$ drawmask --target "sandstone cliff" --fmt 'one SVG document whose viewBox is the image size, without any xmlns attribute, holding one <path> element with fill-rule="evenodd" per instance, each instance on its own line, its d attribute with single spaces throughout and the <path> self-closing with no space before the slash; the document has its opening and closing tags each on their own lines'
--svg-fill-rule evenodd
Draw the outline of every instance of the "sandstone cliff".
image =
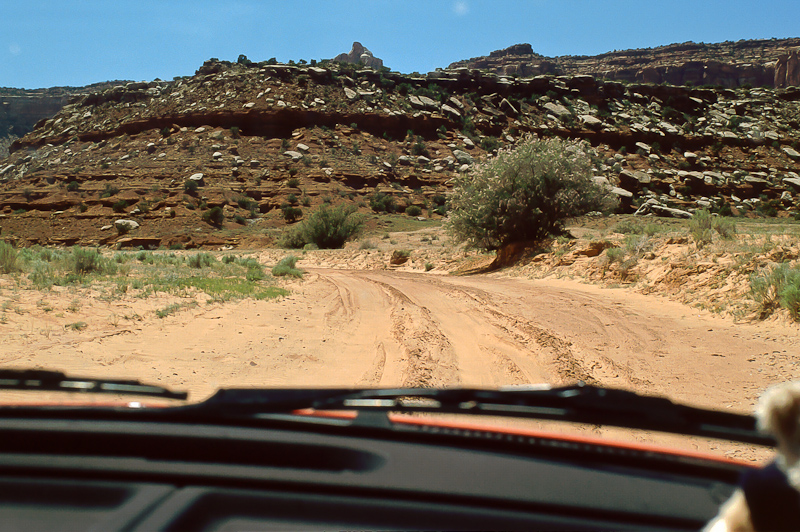
<svg viewBox="0 0 800 532">
<path fill-rule="evenodd" d="M 6 88 L 0 88 L 0 158 L 8 155 L 4 139 L 21 137 L 33 129 L 38 121 L 53 117 L 69 100 L 77 95 L 103 90 L 120 82 L 104 82 L 82 87 L 55 87 L 47 89 L 30 90 Z"/>
<path fill-rule="evenodd" d="M 522 77 L 545 74 L 566 75 L 590 75 L 596 78 L 627 82 L 699 86 L 708 85 L 730 88 L 742 86 L 761 87 L 783 87 L 800 85 L 800 60 L 798 54 L 800 38 L 787 39 L 755 40 L 709 44 L 690 42 L 646 49 L 615 51 L 593 56 L 565 56 L 549 58 L 534 53 L 529 44 L 516 45 L 484 56 L 454 63 L 449 68 L 464 67 L 490 71 L 497 74 Z"/>
</svg>

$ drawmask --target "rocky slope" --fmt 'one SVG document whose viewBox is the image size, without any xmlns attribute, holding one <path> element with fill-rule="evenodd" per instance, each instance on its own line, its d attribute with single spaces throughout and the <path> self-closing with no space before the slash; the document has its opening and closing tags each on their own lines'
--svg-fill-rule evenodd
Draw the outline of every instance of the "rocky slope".
<svg viewBox="0 0 800 532">
<path fill-rule="evenodd" d="M 626 212 L 686 216 L 697 207 L 747 216 L 795 216 L 800 206 L 800 154 L 795 140 L 800 132 L 800 89 L 711 89 L 605 81 L 582 75 L 514 78 L 463 68 L 438 71 L 421 78 L 333 63 L 305 66 L 206 62 L 193 77 L 170 82 L 131 83 L 79 98 L 11 146 L 12 154 L 0 164 L 0 237 L 22 245 L 31 243 L 209 247 L 256 244 L 252 236 L 282 225 L 324 203 L 352 203 L 366 213 L 390 205 L 419 207 L 425 216 L 441 217 L 449 180 L 498 148 L 514 144 L 527 133 L 584 139 L 596 150 L 596 179 L 612 186 Z M 211 217 L 213 207 L 221 207 L 222 221 Z M 135 222 L 114 229 L 119 218 Z"/>
<path fill-rule="evenodd" d="M 702 86 L 706 85 L 733 88 L 742 86 L 759 87 L 775 87 L 800 86 L 800 58 L 798 54 L 799 38 L 789 39 L 747 40 L 710 44 L 689 42 L 645 49 L 615 51 L 595 56 L 577 56 L 545 57 L 534 53 L 530 44 L 520 44 L 493 52 L 487 56 L 452 63 L 448 68 L 461 68 L 480 69 L 502 75 L 525 77 L 544 74 L 563 75 L 589 75 L 599 79 L 644 83 Z"/>
<path fill-rule="evenodd" d="M 104 82 L 82 87 L 55 87 L 47 89 L 30 90 L 6 88 L 0 87 L 0 158 L 8 155 L 7 148 L 11 141 L 31 131 L 38 121 L 52 117 L 72 98 L 76 96 L 106 89 L 119 84 L 121 82 Z"/>
</svg>

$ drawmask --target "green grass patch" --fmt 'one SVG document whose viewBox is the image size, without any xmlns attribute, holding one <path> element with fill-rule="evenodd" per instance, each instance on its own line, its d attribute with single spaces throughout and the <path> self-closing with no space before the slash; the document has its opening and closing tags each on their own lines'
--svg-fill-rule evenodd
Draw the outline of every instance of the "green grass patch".
<svg viewBox="0 0 800 532">
<path fill-rule="evenodd" d="M 299 259 L 296 257 L 291 255 L 285 257 L 279 261 L 277 265 L 272 268 L 272 275 L 277 277 L 282 276 L 290 276 L 298 278 L 302 278 L 304 272 L 296 267 L 296 263 Z"/>
</svg>

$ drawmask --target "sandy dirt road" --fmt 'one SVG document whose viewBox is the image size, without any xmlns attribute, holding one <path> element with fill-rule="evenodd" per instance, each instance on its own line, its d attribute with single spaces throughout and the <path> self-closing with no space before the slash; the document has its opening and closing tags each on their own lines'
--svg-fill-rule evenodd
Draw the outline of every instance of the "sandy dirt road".
<svg viewBox="0 0 800 532">
<path fill-rule="evenodd" d="M 93 326 L 82 332 L 61 331 L 46 335 L 20 332 L 5 335 L 0 351 L 1 366 L 54 368 L 83 375 L 136 378 L 190 391 L 199 400 L 222 386 L 495 386 L 530 383 L 568 384 L 578 381 L 664 395 L 692 404 L 748 412 L 761 392 L 769 385 L 800 376 L 797 329 L 770 324 L 742 325 L 660 298 L 559 280 L 537 281 L 486 275 L 462 277 L 383 270 L 346 270 L 309 268 L 304 280 L 291 285 L 292 295 L 272 302 L 247 300 L 192 309 L 164 318 Z M 98 302 L 87 304 L 86 312 L 102 312 Z M 35 331 L 37 316 L 30 316 L 30 331 Z"/>
</svg>

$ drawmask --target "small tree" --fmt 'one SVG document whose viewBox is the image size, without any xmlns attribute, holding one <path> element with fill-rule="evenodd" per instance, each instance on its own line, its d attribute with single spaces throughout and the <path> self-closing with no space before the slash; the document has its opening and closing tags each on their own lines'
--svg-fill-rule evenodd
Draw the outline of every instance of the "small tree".
<svg viewBox="0 0 800 532">
<path fill-rule="evenodd" d="M 563 232 L 563 222 L 568 218 L 598 210 L 605 211 L 613 209 L 617 202 L 608 188 L 595 183 L 592 178 L 592 161 L 581 143 L 552 138 L 543 140 L 528 138 L 518 148 L 501 150 L 495 158 L 486 163 L 476 166 L 473 171 L 456 177 L 453 192 L 449 200 L 449 214 L 448 229 L 457 241 L 466 242 L 471 247 L 489 250 L 496 250 L 514 242 L 535 241 Z"/>
</svg>

